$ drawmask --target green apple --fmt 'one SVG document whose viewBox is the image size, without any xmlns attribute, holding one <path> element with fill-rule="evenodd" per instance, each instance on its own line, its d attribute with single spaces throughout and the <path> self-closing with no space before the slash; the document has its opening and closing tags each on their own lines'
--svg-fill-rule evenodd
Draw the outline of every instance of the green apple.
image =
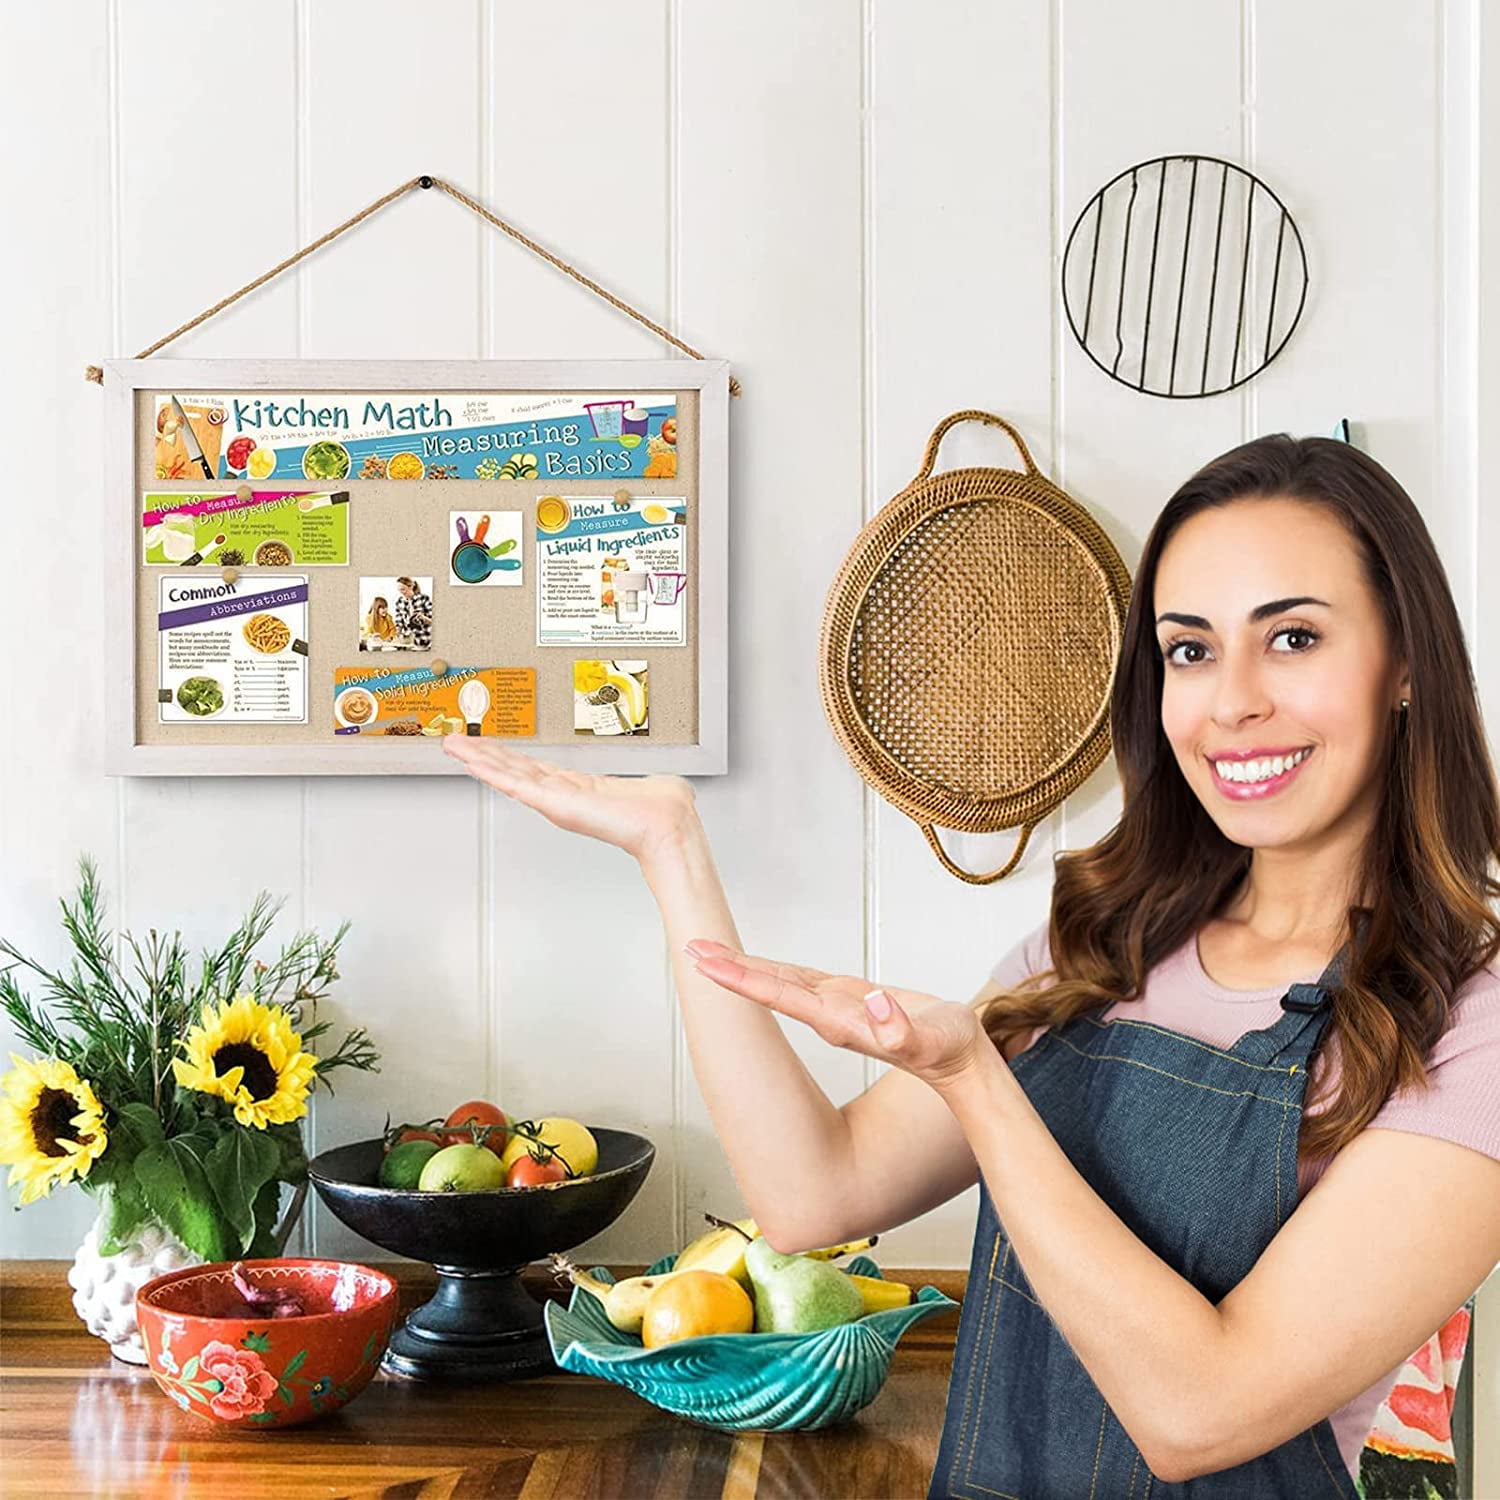
<svg viewBox="0 0 1500 1500">
<path fill-rule="evenodd" d="M 506 1169 L 494 1152 L 485 1147 L 470 1143 L 459 1143 L 442 1148 L 430 1157 L 421 1170 L 418 1184 L 419 1190 L 431 1192 L 470 1192 L 494 1190 L 504 1187 Z"/>
<path fill-rule="evenodd" d="M 412 1190 L 418 1189 L 421 1173 L 428 1160 L 440 1150 L 438 1144 L 430 1141 L 412 1140 L 396 1145 L 382 1160 L 379 1176 L 380 1185 L 391 1189 Z"/>
</svg>

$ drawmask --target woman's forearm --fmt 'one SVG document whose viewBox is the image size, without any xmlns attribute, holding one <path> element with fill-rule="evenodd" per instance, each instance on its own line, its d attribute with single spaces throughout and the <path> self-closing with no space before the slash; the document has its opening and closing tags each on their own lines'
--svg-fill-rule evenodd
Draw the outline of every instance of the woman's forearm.
<svg viewBox="0 0 1500 1500">
<path fill-rule="evenodd" d="M 853 1179 L 846 1167 L 851 1140 L 845 1118 L 809 1073 L 769 1010 L 727 991 L 697 971 L 682 945 L 697 937 L 742 948 L 702 824 L 695 817 L 641 859 L 642 870 L 661 910 L 693 1069 L 719 1139 L 752 1217 L 773 1242 L 799 1242 L 802 1223 L 813 1213 L 826 1223 L 830 1198 Z"/>
</svg>

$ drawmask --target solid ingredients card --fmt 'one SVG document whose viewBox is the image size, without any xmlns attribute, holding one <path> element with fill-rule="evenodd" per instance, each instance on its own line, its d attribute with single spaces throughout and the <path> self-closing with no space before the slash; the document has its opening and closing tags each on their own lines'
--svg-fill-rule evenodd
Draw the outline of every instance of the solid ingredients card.
<svg viewBox="0 0 1500 1500">
<path fill-rule="evenodd" d="M 534 668 L 448 666 L 441 674 L 423 666 L 410 668 L 336 668 L 334 674 L 334 734 L 342 735 L 440 738 L 448 734 L 527 737 L 536 734 L 536 673 Z"/>
<path fill-rule="evenodd" d="M 160 577 L 158 716 L 161 723 L 307 723 L 307 577 L 299 575 L 247 578 L 228 583 L 206 575 Z"/>
</svg>

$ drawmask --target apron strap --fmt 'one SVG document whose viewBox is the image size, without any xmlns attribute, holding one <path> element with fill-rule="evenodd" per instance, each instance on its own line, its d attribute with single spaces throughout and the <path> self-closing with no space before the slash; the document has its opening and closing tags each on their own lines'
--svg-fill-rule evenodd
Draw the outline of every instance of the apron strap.
<svg viewBox="0 0 1500 1500">
<path fill-rule="evenodd" d="M 1259 1063 L 1305 1067 L 1319 1044 L 1332 1014 L 1333 998 L 1348 963 L 1350 949 L 1347 943 L 1333 956 L 1315 983 L 1300 982 L 1292 984 L 1281 998 L 1281 1014 L 1271 1026 L 1242 1036 L 1233 1050 Z"/>
</svg>

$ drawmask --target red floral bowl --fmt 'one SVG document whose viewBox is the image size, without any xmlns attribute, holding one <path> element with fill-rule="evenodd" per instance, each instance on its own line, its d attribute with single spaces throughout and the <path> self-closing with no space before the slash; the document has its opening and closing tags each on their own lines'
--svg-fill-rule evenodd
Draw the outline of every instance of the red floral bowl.
<svg viewBox="0 0 1500 1500">
<path fill-rule="evenodd" d="M 136 1296 L 137 1317 L 149 1368 L 159 1387 L 184 1410 L 238 1428 L 288 1427 L 309 1421 L 339 1408 L 360 1393 L 377 1371 L 398 1314 L 397 1286 L 391 1277 L 363 1265 L 319 1259 L 280 1258 L 243 1261 L 244 1275 L 256 1289 L 294 1290 L 306 1311 L 293 1317 L 245 1316 L 248 1307 L 235 1288 L 230 1263 L 211 1263 L 174 1271 L 145 1283 Z"/>
</svg>

